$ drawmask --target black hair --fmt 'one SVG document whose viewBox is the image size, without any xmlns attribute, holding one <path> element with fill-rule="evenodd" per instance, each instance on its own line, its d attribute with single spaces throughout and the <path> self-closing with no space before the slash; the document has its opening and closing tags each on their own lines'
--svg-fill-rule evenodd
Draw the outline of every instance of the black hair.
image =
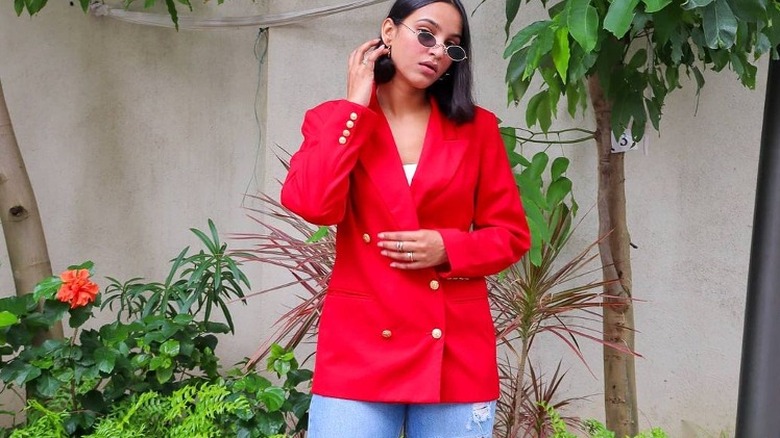
<svg viewBox="0 0 780 438">
<path fill-rule="evenodd" d="M 473 120 L 475 112 L 475 105 L 472 94 L 471 45 L 468 17 L 465 9 L 460 0 L 396 0 L 387 16 L 397 25 L 417 10 L 430 4 L 440 2 L 451 4 L 458 9 L 462 22 L 460 45 L 466 52 L 467 58 L 460 62 L 453 62 L 448 71 L 426 90 L 427 94 L 433 96 L 444 116 L 458 125 Z M 375 80 L 376 84 L 382 84 L 390 81 L 396 72 L 392 59 L 388 56 L 381 56 L 375 64 Z"/>
</svg>

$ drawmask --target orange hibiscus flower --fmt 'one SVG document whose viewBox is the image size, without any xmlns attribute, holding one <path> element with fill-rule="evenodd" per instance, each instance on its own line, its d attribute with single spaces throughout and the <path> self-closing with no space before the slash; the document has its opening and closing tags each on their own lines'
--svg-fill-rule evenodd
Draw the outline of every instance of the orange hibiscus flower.
<svg viewBox="0 0 780 438">
<path fill-rule="evenodd" d="M 59 275 L 63 283 L 55 296 L 59 301 L 70 303 L 71 309 L 81 307 L 94 301 L 99 289 L 97 284 L 89 280 L 89 271 L 86 269 L 77 269 L 73 270 L 68 270 Z"/>
</svg>

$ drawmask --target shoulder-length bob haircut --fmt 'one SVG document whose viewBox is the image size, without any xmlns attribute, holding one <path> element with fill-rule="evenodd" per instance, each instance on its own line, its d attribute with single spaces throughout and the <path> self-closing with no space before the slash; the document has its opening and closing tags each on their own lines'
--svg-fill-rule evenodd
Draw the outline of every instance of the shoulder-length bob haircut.
<svg viewBox="0 0 780 438">
<path fill-rule="evenodd" d="M 427 93 L 434 97 L 442 112 L 447 118 L 457 124 L 462 124 L 473 120 L 475 112 L 475 105 L 472 94 L 471 47 L 470 33 L 467 14 L 463 5 L 460 0 L 396 0 L 389 12 L 387 17 L 393 20 L 397 25 L 418 9 L 433 3 L 442 2 L 450 4 L 457 8 L 461 16 L 462 26 L 460 45 L 466 52 L 467 58 L 460 62 L 453 62 L 448 71 L 438 80 L 427 89 Z M 380 84 L 389 82 L 395 74 L 395 67 L 391 59 L 387 56 L 382 56 L 375 64 L 375 83 Z"/>
</svg>

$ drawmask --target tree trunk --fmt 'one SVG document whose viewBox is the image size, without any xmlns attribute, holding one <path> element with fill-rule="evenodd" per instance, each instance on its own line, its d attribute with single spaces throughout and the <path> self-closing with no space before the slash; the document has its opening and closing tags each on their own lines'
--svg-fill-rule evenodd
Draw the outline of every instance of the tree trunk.
<svg viewBox="0 0 780 438">
<path fill-rule="evenodd" d="M 39 212 L 33 191 L 15 136 L 0 80 L 0 216 L 17 296 L 32 292 L 38 282 L 52 275 L 52 271 Z M 45 337 L 52 338 L 63 338 L 62 323 L 56 323 Z"/>
<path fill-rule="evenodd" d="M 631 298 L 632 290 L 632 281 L 630 261 L 630 238 L 627 227 L 626 214 L 624 153 L 611 154 L 611 105 L 606 99 L 597 74 L 588 78 L 591 102 L 594 109 L 597 126 L 595 137 L 598 151 L 598 198 L 599 236 L 610 234 L 599 245 L 604 281 L 613 281 L 603 289 L 607 296 L 603 310 L 603 338 L 607 341 L 622 344 L 634 351 L 634 322 Z M 638 433 L 638 421 L 634 356 L 603 346 L 606 425 L 617 437 L 634 436 Z"/>
</svg>

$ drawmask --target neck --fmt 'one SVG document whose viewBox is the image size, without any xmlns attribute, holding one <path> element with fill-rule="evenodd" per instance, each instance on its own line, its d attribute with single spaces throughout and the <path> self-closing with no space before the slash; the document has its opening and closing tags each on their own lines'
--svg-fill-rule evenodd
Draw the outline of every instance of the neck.
<svg viewBox="0 0 780 438">
<path fill-rule="evenodd" d="M 395 84 L 391 82 L 377 86 L 377 100 L 384 113 L 389 115 L 406 114 L 422 111 L 428 111 L 430 103 L 424 90 L 415 89 L 410 87 L 401 87 Z"/>
</svg>

